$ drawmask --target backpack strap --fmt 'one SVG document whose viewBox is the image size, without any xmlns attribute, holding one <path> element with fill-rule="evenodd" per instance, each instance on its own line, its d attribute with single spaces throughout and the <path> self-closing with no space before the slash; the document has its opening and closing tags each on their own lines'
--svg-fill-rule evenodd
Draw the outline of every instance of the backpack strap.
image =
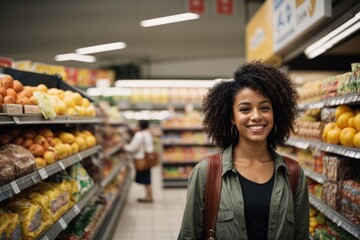
<svg viewBox="0 0 360 240">
<path fill-rule="evenodd" d="M 208 165 L 207 176 L 205 189 L 204 210 L 204 239 L 208 240 L 215 239 L 215 228 L 217 217 L 220 199 L 221 187 L 221 177 L 222 169 L 221 152 L 216 154 L 210 155 L 207 159 Z"/>
<path fill-rule="evenodd" d="M 298 162 L 288 157 L 283 156 L 284 159 L 287 167 L 290 173 L 289 180 L 293 196 L 294 202 L 295 200 L 295 195 L 299 180 L 300 171 L 300 167 Z"/>
</svg>

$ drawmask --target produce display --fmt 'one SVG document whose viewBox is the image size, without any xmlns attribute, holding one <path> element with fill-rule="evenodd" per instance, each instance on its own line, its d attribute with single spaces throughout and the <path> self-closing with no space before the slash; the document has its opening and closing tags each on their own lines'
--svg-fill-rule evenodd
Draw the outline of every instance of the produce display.
<svg viewBox="0 0 360 240">
<path fill-rule="evenodd" d="M 25 86 L 18 80 L 14 80 L 10 75 L 0 75 L 0 102 L 3 111 L 10 114 L 13 112 L 8 109 L 10 107 L 18 109 L 19 105 L 21 110 L 16 112 L 17 114 L 30 113 L 38 113 L 33 109 L 29 112 L 23 110 L 22 106 L 31 105 L 37 105 L 40 111 L 46 119 L 53 119 L 56 115 L 79 116 L 96 116 L 96 110 L 94 105 L 90 103 L 89 99 L 82 97 L 80 93 L 69 90 L 64 90 L 56 88 L 49 88 L 44 84 L 40 84 L 36 86 Z M 9 104 L 15 104 L 13 105 L 7 105 Z"/>
<path fill-rule="evenodd" d="M 310 210 L 310 228 L 309 226 L 310 235 L 316 240 L 339 240 L 341 239 L 354 240 L 357 239 L 348 233 L 343 229 L 337 226 L 330 220 L 320 212 L 316 209 L 311 207 Z"/>
<path fill-rule="evenodd" d="M 181 132 L 169 132 L 161 137 L 161 140 L 163 144 L 210 144 L 210 142 L 206 134 L 202 132 L 183 131 Z"/>
<path fill-rule="evenodd" d="M 354 109 L 347 105 L 339 105 L 335 110 L 335 115 L 334 117 L 335 121 L 328 122 L 325 126 L 322 135 L 322 141 L 333 144 L 336 144 L 348 147 L 355 147 L 360 148 L 360 109 Z"/>
<path fill-rule="evenodd" d="M 57 130 L 53 130 L 48 127 L 33 128 L 29 127 L 11 127 L 2 130 L 0 136 L 0 155 L 1 159 L 0 163 L 3 167 L 0 172 L 0 182 L 3 181 L 1 176 L 3 175 L 10 176 L 9 172 L 13 164 L 16 170 L 15 177 L 19 176 L 34 170 L 31 164 L 35 162 L 38 169 L 84 150 L 95 146 L 96 139 L 91 131 L 84 129 L 74 129 L 69 131 Z M 25 159 L 23 164 L 19 166 L 17 158 L 12 163 L 6 160 L 6 156 L 2 157 L 6 153 L 10 154 L 14 157 L 22 155 L 27 156 L 20 159 Z"/>
</svg>

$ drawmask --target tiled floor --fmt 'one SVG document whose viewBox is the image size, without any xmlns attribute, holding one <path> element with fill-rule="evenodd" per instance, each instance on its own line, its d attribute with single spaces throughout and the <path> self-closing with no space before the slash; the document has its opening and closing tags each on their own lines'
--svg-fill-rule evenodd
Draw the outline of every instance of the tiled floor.
<svg viewBox="0 0 360 240">
<path fill-rule="evenodd" d="M 145 190 L 143 186 L 134 182 L 131 184 L 128 197 L 123 209 L 116 229 L 112 240 L 141 240 L 145 239 L 150 240 L 168 240 L 177 239 L 181 223 L 186 197 L 186 188 L 164 189 L 162 187 L 161 170 L 160 166 L 152 169 L 152 183 L 154 199 L 154 203 L 138 203 L 136 199 L 145 195 Z"/>
</svg>

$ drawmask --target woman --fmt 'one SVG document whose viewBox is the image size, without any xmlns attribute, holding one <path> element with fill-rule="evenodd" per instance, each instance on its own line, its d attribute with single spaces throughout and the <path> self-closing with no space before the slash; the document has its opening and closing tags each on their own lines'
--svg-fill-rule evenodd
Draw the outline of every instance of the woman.
<svg viewBox="0 0 360 240">
<path fill-rule="evenodd" d="M 288 178 L 289 172 L 282 157 L 275 152 L 276 147 L 283 144 L 289 136 L 292 126 L 297 114 L 297 108 L 296 101 L 298 96 L 288 77 L 274 67 L 264 65 L 259 62 L 252 62 L 241 67 L 234 73 L 234 80 L 219 83 L 209 90 L 203 101 L 202 109 L 204 118 L 203 123 L 206 133 L 222 151 L 222 187 L 217 222 L 215 229 L 215 239 L 224 239 L 228 240 L 241 239 L 287 239 L 309 239 L 309 204 L 306 177 L 300 168 L 299 180 L 294 199 Z M 204 194 L 207 171 L 207 161 L 203 161 L 195 166 L 189 180 L 187 200 L 180 232 L 178 239 L 204 239 L 204 233 L 203 224 Z"/>
<path fill-rule="evenodd" d="M 145 151 L 148 152 L 153 152 L 154 150 L 152 135 L 148 130 L 149 126 L 149 121 L 145 120 L 140 120 L 139 125 L 140 131 L 136 132 L 133 137 L 130 143 L 124 146 L 123 149 L 128 152 L 134 153 L 135 162 L 137 160 L 143 159 L 145 155 Z M 145 198 L 139 198 L 137 202 L 149 203 L 153 202 L 152 190 L 151 185 L 151 169 L 143 171 L 136 171 L 136 175 L 135 180 L 137 183 L 145 185 L 146 194 Z"/>
</svg>

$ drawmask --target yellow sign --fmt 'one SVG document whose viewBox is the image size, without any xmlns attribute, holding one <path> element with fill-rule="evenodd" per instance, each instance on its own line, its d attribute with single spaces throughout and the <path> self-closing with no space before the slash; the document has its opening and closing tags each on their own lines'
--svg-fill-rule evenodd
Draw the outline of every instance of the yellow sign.
<svg viewBox="0 0 360 240">
<path fill-rule="evenodd" d="M 281 58 L 275 55 L 273 49 L 273 35 L 272 31 L 273 21 L 273 0 L 267 0 L 259 9 L 246 26 L 246 61 L 257 60 L 261 60 L 266 63 L 281 64 Z"/>
</svg>

